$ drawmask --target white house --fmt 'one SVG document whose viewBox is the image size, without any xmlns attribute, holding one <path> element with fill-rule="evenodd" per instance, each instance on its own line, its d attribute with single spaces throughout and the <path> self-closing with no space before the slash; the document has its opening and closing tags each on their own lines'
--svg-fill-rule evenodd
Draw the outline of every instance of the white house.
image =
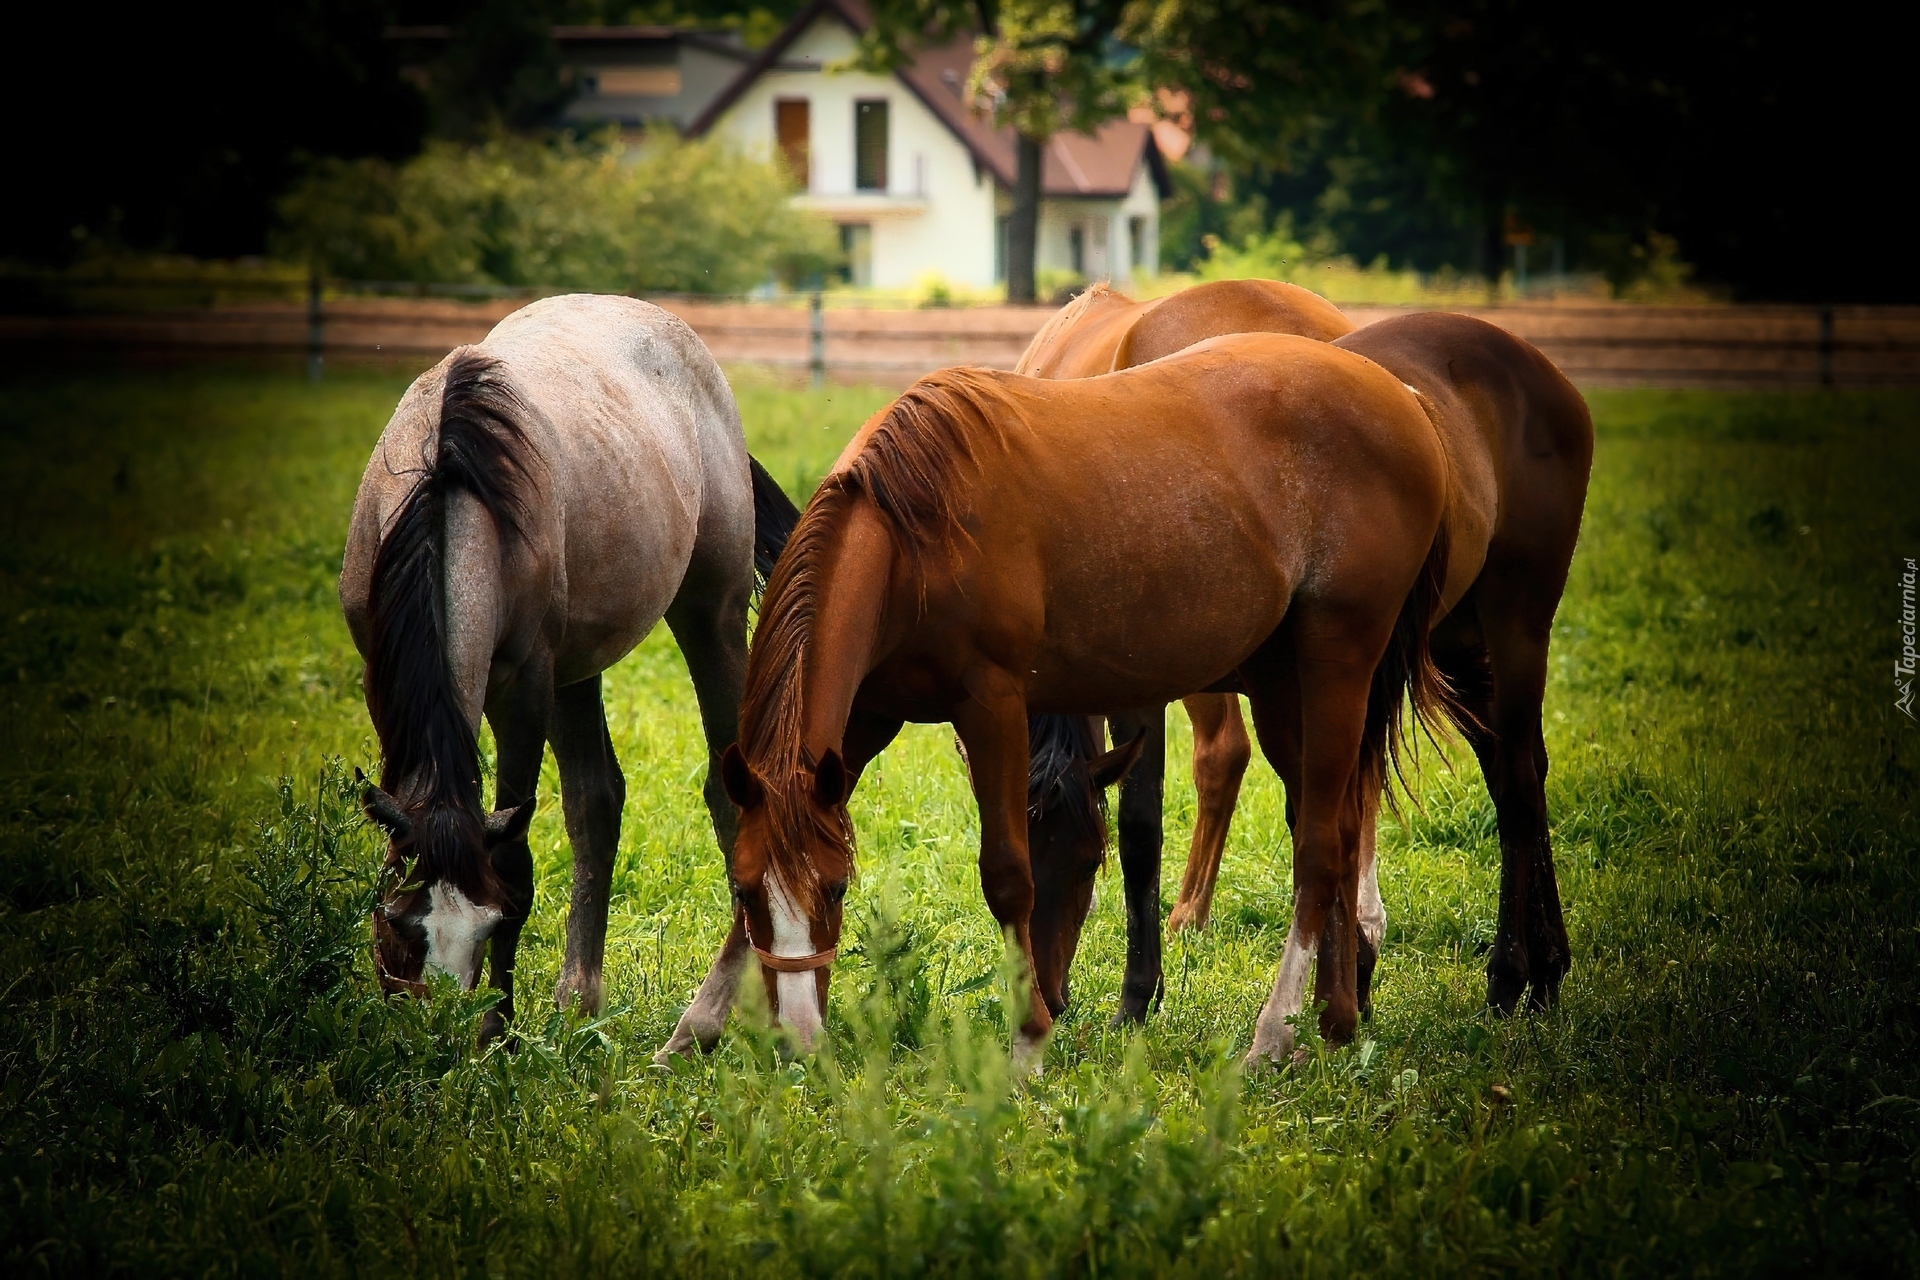
<svg viewBox="0 0 1920 1280">
<path fill-rule="evenodd" d="M 973 50 L 968 38 L 922 54 L 911 66 L 891 76 L 828 69 L 850 58 L 869 17 L 860 0 L 813 0 L 692 122 L 690 133 L 724 136 L 752 153 L 784 155 L 804 189 L 794 200 L 838 223 L 852 284 L 905 289 L 933 271 L 956 284 L 986 287 L 1004 278 L 1006 229 L 1016 165 L 1014 131 L 996 128 L 970 111 L 963 96 Z M 1122 283 L 1157 273 L 1159 200 L 1169 192 L 1164 163 L 1146 123 L 1118 119 L 1092 135 L 1056 135 L 1045 151 L 1036 267 Z"/>
</svg>

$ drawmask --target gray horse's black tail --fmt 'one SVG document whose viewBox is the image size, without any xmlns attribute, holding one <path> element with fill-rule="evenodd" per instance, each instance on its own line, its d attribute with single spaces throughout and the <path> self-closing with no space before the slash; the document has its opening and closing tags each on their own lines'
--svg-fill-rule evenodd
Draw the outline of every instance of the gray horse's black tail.
<svg viewBox="0 0 1920 1280">
<path fill-rule="evenodd" d="M 756 601 L 764 590 L 776 562 L 799 520 L 800 513 L 784 491 L 759 462 L 749 457 L 755 521 L 753 552 Z"/>
</svg>

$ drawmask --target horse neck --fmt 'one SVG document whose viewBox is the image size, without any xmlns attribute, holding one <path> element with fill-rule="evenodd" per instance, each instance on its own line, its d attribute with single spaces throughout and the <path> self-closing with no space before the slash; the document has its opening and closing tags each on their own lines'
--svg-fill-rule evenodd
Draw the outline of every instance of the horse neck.
<svg viewBox="0 0 1920 1280">
<path fill-rule="evenodd" d="M 884 655 L 886 614 L 895 554 L 894 540 L 883 518 L 864 501 L 851 505 L 832 550 L 815 608 L 813 629 L 801 674 L 802 738 L 805 749 L 818 761 L 828 749 L 840 750 L 859 685 Z"/>
</svg>

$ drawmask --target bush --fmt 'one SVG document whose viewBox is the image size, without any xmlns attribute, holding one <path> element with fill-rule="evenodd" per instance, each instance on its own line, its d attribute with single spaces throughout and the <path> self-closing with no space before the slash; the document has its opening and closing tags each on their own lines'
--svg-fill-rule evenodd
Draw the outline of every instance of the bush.
<svg viewBox="0 0 1920 1280">
<path fill-rule="evenodd" d="M 718 146 L 656 134 L 634 149 L 609 133 L 584 141 L 565 137 L 549 142 L 499 136 L 475 148 L 436 142 L 403 166 L 370 159 L 320 161 L 279 206 L 285 228 L 276 245 L 282 254 L 307 260 L 333 275 L 356 279 L 537 286 L 600 291 L 740 292 L 779 276 L 790 280 L 821 273 L 833 257 L 831 227 L 789 207 L 787 180 L 775 167 Z"/>
</svg>

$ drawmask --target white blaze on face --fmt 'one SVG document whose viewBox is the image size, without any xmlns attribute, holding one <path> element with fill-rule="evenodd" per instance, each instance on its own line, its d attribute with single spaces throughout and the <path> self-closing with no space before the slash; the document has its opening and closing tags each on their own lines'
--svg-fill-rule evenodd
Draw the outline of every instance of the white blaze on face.
<svg viewBox="0 0 1920 1280">
<path fill-rule="evenodd" d="M 780 1022 L 792 1031 L 801 1047 L 810 1049 L 817 1039 L 823 1020 L 818 998 L 818 981 L 815 971 L 776 974 Z M 775 871 L 769 869 L 765 882 L 774 937 L 769 949 L 776 957 L 801 958 L 814 954 L 809 920 L 797 907 Z"/>
<path fill-rule="evenodd" d="M 477 983 L 483 950 L 490 935 L 503 915 L 497 909 L 475 904 L 451 883 L 437 883 L 429 889 L 429 910 L 419 921 L 426 934 L 426 966 L 457 980 L 463 989 L 471 990 Z"/>
</svg>

